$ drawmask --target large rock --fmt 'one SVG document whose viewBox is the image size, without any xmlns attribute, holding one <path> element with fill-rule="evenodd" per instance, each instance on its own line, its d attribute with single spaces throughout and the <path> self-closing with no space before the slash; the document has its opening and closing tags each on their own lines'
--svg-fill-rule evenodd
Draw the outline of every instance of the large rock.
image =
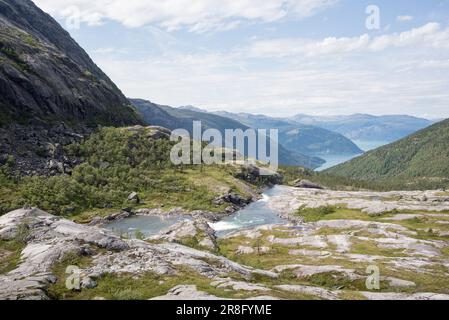
<svg viewBox="0 0 449 320">
<path fill-rule="evenodd" d="M 156 235 L 150 237 L 146 240 L 153 241 L 165 241 L 169 242 L 182 243 L 184 240 L 195 239 L 197 240 L 199 245 L 210 250 L 216 251 L 218 248 L 217 241 L 214 230 L 210 226 L 208 222 L 204 219 L 198 218 L 193 219 L 195 220 L 188 220 L 182 221 L 171 226 L 161 231 Z"/>
<path fill-rule="evenodd" d="M 133 192 L 128 196 L 127 201 L 130 203 L 135 204 L 139 204 L 140 202 L 140 198 L 137 192 Z"/>
<path fill-rule="evenodd" d="M 298 188 L 311 189 L 320 189 L 320 190 L 324 189 L 324 187 L 318 184 L 312 182 L 308 180 L 298 180 L 294 182 L 294 187 Z"/>
<path fill-rule="evenodd" d="M 227 299 L 217 297 L 202 291 L 199 291 L 195 285 L 181 285 L 173 288 L 164 296 L 156 297 L 151 300 L 179 300 L 183 301 L 200 300 L 225 300 Z"/>
</svg>

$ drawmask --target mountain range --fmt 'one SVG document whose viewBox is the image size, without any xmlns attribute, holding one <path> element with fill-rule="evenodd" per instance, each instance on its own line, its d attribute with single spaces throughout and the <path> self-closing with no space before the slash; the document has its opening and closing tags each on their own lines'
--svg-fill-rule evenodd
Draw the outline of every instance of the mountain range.
<svg viewBox="0 0 449 320">
<path fill-rule="evenodd" d="M 321 166 L 325 162 L 320 157 L 331 154 L 359 155 L 363 151 L 352 141 L 357 140 L 382 140 L 386 143 L 395 141 L 431 125 L 432 121 L 409 116 L 374 116 L 362 114 L 347 116 L 331 116 L 323 117 L 300 115 L 287 119 L 241 113 L 218 112 L 211 113 L 192 106 L 173 108 L 138 99 L 128 100 L 101 69 L 97 67 L 87 54 L 54 19 L 28 0 L 1 0 L 0 8 L 0 165 L 12 156 L 21 172 L 27 174 L 47 174 L 55 168 L 62 171 L 71 166 L 63 151 L 63 146 L 80 140 L 98 126 L 125 126 L 141 124 L 159 125 L 171 129 L 184 128 L 190 131 L 194 120 L 202 121 L 204 129 L 215 128 L 222 132 L 226 129 L 279 128 L 280 160 L 281 164 L 314 168 Z M 375 151 L 328 171 L 333 174 L 363 179 L 374 179 L 386 177 L 431 175 L 437 177 L 446 175 L 445 163 L 447 147 L 444 143 L 444 121 L 438 124 L 398 142 Z M 41 171 L 39 167 L 54 168 Z"/>
<path fill-rule="evenodd" d="M 181 128 L 188 130 L 192 135 L 193 125 L 193 121 L 201 121 L 203 130 L 212 129 L 217 129 L 224 135 L 225 129 L 241 129 L 244 131 L 251 127 L 235 120 L 211 113 L 204 112 L 200 109 L 190 107 L 180 108 L 175 108 L 157 104 L 141 99 L 129 99 L 137 109 L 146 123 L 164 127 L 172 130 Z M 309 168 L 316 168 L 322 165 L 325 161 L 317 157 L 306 155 L 294 150 L 288 150 L 281 144 L 279 147 L 279 160 L 282 165 L 303 166 Z M 239 150 L 241 153 L 245 150 Z"/>
<path fill-rule="evenodd" d="M 236 120 L 244 124 L 254 128 L 266 128 L 264 129 L 274 128 L 279 130 L 279 142 L 291 151 L 297 151 L 312 156 L 322 156 L 331 154 L 336 155 L 357 155 L 363 152 L 357 145 L 347 138 L 340 134 L 315 126 L 302 124 L 295 121 L 278 118 L 269 117 L 264 115 L 256 115 L 245 113 L 236 114 L 222 111 L 216 113 L 222 116 Z"/>
<path fill-rule="evenodd" d="M 337 132 L 354 141 L 380 141 L 388 143 L 396 141 L 424 128 L 430 126 L 433 122 L 429 120 L 405 115 L 395 115 L 377 116 L 365 114 L 360 114 L 337 116 L 314 116 L 299 114 L 290 119 L 303 124 L 319 127 L 335 132 Z"/>
</svg>

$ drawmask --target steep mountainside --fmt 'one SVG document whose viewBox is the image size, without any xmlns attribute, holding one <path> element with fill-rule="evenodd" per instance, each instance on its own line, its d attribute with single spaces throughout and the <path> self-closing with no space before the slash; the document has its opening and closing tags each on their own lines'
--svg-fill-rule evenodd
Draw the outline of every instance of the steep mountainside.
<svg viewBox="0 0 449 320">
<path fill-rule="evenodd" d="M 301 124 L 290 120 L 278 119 L 260 115 L 244 114 L 246 113 L 235 114 L 227 112 L 219 112 L 218 114 L 241 122 L 251 127 L 258 128 L 275 128 L 279 129 L 280 137 L 280 141 L 287 149 L 309 155 L 314 156 L 320 156 L 329 154 L 338 155 L 354 155 L 364 153 L 361 149 L 350 140 L 342 135 L 319 127 Z"/>
<path fill-rule="evenodd" d="M 165 127 L 173 130 L 174 129 L 182 128 L 192 132 L 192 127 L 193 121 L 202 121 L 203 131 L 210 128 L 217 129 L 223 133 L 227 129 L 239 129 L 246 130 L 250 127 L 235 120 L 210 113 L 194 111 L 192 108 L 174 108 L 155 104 L 149 101 L 138 99 L 129 99 L 137 108 L 145 121 L 150 124 Z M 319 158 L 305 155 L 295 151 L 288 150 L 280 144 L 279 149 L 279 160 L 283 165 L 303 166 L 309 168 L 317 168 L 325 162 Z"/>
<path fill-rule="evenodd" d="M 123 125 L 139 123 L 139 118 L 128 101 L 114 84 L 92 61 L 86 53 L 55 20 L 28 0 L 1 0 L 0 8 L 0 125 L 11 122 L 22 123 L 37 119 L 46 122 L 64 121 L 74 124 L 103 125 Z"/>
<path fill-rule="evenodd" d="M 361 114 L 357 114 L 346 116 L 310 116 L 300 114 L 291 119 L 304 124 L 316 126 L 332 131 L 340 133 L 352 140 L 377 141 L 382 141 L 393 142 L 405 137 L 432 124 L 430 120 L 403 115 L 377 116 Z"/>
<path fill-rule="evenodd" d="M 433 125 L 397 142 L 367 153 L 360 157 L 346 163 L 327 170 L 327 173 L 352 178 L 364 180 L 388 179 L 392 180 L 399 179 L 429 178 L 434 180 L 443 179 L 449 179 L 449 119 Z"/>
<path fill-rule="evenodd" d="M 77 159 L 69 159 L 64 151 L 64 146 L 81 140 L 99 125 L 116 126 L 131 125 L 143 123 L 136 110 L 116 86 L 92 61 L 86 53 L 54 19 L 42 11 L 30 0 L 0 0 L 0 166 L 7 162 L 14 172 L 23 175 L 52 175 L 64 172 L 68 174 L 77 163 Z"/>
</svg>

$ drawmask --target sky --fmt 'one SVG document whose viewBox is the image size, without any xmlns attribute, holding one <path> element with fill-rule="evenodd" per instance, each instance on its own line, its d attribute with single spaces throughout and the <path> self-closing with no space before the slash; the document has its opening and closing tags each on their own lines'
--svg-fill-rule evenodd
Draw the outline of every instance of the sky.
<svg viewBox="0 0 449 320">
<path fill-rule="evenodd" d="M 61 24 L 128 97 L 148 99 L 156 103 L 174 106 L 192 105 L 210 111 L 247 112 L 282 117 L 286 117 L 301 113 L 315 115 L 336 115 L 357 113 L 384 114 L 406 114 L 435 119 L 449 117 L 449 0 L 189 0 L 34 0 L 36 4 L 57 19 Z"/>
</svg>

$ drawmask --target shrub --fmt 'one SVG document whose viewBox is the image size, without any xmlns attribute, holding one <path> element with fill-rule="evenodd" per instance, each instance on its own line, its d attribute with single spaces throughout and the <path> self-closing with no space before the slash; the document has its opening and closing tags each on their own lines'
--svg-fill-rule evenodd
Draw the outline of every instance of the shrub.
<svg viewBox="0 0 449 320">
<path fill-rule="evenodd" d="M 323 219 L 328 215 L 332 214 L 336 212 L 336 208 L 332 206 L 321 206 L 323 207 L 316 208 L 312 208 L 302 207 L 297 211 L 297 215 L 303 217 L 305 222 L 314 222 L 319 221 Z"/>
</svg>

